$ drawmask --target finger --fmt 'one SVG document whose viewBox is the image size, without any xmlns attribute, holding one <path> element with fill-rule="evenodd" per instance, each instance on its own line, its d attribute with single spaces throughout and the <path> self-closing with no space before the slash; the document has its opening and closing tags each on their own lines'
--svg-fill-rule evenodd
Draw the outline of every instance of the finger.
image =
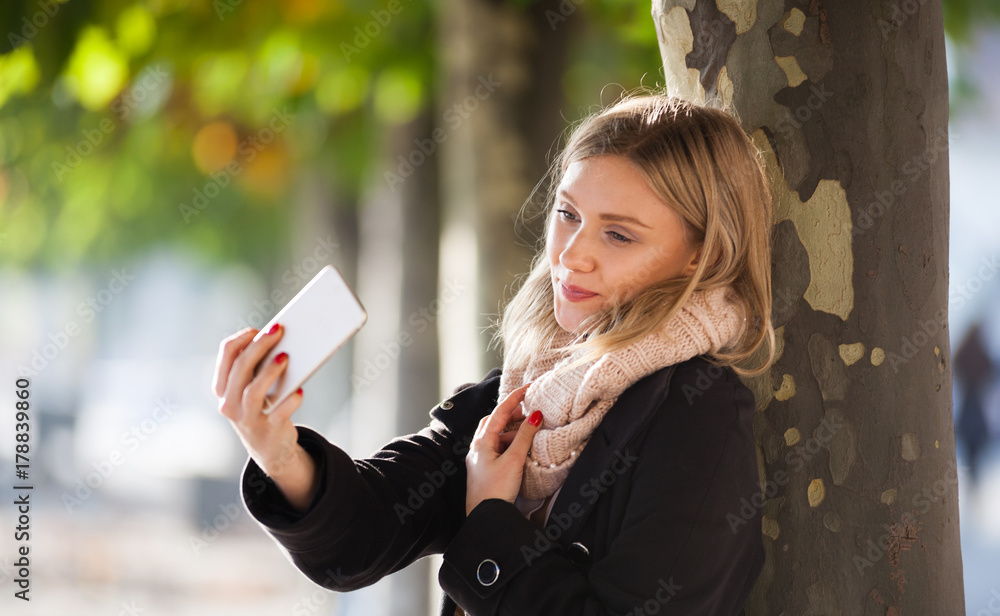
<svg viewBox="0 0 1000 616">
<path fill-rule="evenodd" d="M 527 457 L 527 453 L 532 443 L 535 434 L 541 429 L 542 421 L 542 415 L 540 411 L 535 411 L 529 415 L 528 419 L 522 422 L 511 445 L 506 450 L 505 455 L 515 456 L 522 464 Z"/>
<path fill-rule="evenodd" d="M 490 415 L 485 428 L 485 436 L 497 437 L 509 421 L 511 417 L 522 401 L 527 388 L 531 384 L 525 384 L 510 392 L 505 398 L 494 410 Z"/>
<path fill-rule="evenodd" d="M 286 353 L 282 352 L 277 355 L 261 369 L 244 390 L 243 398 L 245 410 L 255 410 L 262 407 L 268 391 L 286 369 L 290 360 Z"/>
<path fill-rule="evenodd" d="M 269 416 L 270 420 L 279 423 L 289 419 L 294 412 L 298 409 L 301 404 L 303 397 L 302 387 L 287 397 L 277 406 L 273 410 Z"/>
<path fill-rule="evenodd" d="M 503 432 L 499 436 L 499 441 L 502 447 L 505 448 L 513 441 L 517 433 L 517 428 Z"/>
<path fill-rule="evenodd" d="M 283 334 L 283 327 L 279 326 L 275 330 L 264 333 L 260 333 L 255 338 L 236 358 L 230 371 L 225 391 L 226 398 L 241 399 L 243 391 L 253 376 L 253 370 L 260 361 L 281 338 Z"/>
<path fill-rule="evenodd" d="M 217 357 L 216 368 L 213 378 L 213 391 L 218 398 L 223 396 L 230 371 L 236 358 L 251 340 L 258 330 L 248 327 L 233 335 L 226 338 L 221 341 Z"/>
</svg>

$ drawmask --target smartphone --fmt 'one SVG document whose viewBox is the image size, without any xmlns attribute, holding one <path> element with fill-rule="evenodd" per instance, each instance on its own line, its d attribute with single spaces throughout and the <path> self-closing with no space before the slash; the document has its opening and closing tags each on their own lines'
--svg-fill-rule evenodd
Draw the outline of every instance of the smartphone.
<svg viewBox="0 0 1000 616">
<path fill-rule="evenodd" d="M 255 336 L 254 340 L 262 338 L 274 323 L 280 323 L 284 329 L 283 337 L 258 365 L 255 374 L 270 363 L 277 354 L 285 352 L 289 355 L 286 368 L 266 394 L 263 412 L 268 415 L 283 401 L 300 387 L 348 340 L 363 326 L 367 319 L 367 314 L 361 303 L 337 269 L 331 265 L 326 265 Z"/>
</svg>

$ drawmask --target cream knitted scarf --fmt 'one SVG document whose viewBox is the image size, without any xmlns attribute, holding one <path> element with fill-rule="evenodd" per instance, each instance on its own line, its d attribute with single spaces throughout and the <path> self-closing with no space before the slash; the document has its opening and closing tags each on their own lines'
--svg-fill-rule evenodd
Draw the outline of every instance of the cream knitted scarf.
<svg viewBox="0 0 1000 616">
<path fill-rule="evenodd" d="M 535 436 L 525 464 L 520 493 L 526 499 L 542 499 L 555 492 L 563 482 L 597 426 L 622 392 L 643 377 L 664 367 L 729 346 L 742 332 L 746 320 L 728 296 L 729 287 L 694 292 L 679 313 L 660 330 L 624 348 L 604 355 L 571 371 L 560 370 L 576 358 L 561 348 L 574 341 L 574 334 L 561 331 L 551 347 L 533 356 L 527 367 L 513 368 L 504 362 L 499 388 L 499 401 L 524 383 L 531 382 L 524 395 L 523 412 L 525 416 L 538 409 L 544 417 L 541 429 Z"/>
</svg>

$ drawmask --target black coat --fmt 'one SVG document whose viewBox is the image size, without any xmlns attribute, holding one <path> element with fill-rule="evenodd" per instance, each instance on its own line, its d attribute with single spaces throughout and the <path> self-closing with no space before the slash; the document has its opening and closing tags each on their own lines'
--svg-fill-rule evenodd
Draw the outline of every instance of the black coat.
<svg viewBox="0 0 1000 616">
<path fill-rule="evenodd" d="M 482 382 L 461 388 L 431 411 L 431 424 L 416 434 L 395 439 L 370 458 L 356 461 L 311 429 L 299 426 L 299 442 L 316 460 L 320 486 L 306 513 L 297 514 L 254 462 L 249 459 L 242 478 L 242 493 L 248 510 L 310 579 L 331 590 L 348 591 L 366 586 L 428 554 L 444 553 L 438 579 L 445 593 L 441 616 L 454 616 L 456 601 L 470 616 L 591 615 L 738 615 L 762 568 L 764 559 L 759 508 L 750 505 L 760 490 L 752 428 L 754 397 L 732 370 L 719 368 L 698 357 L 650 374 L 621 394 L 585 446 L 556 498 L 543 532 L 506 501 L 488 498 L 465 516 L 466 472 L 464 458 L 479 421 L 497 405 L 500 369 L 491 370 Z"/>
</svg>

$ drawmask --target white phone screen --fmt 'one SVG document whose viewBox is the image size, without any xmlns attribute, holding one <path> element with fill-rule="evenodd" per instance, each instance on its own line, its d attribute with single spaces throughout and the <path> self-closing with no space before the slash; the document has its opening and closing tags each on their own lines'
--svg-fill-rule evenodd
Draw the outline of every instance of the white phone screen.
<svg viewBox="0 0 1000 616">
<path fill-rule="evenodd" d="M 288 353 L 287 368 L 267 392 L 263 413 L 268 414 L 286 398 L 293 393 L 349 339 L 360 329 L 367 319 L 367 313 L 338 270 L 331 265 L 326 265 L 260 331 L 253 339 L 258 340 L 277 322 L 285 329 L 282 338 L 257 366 L 257 371 L 268 365 L 279 352 Z"/>
</svg>

